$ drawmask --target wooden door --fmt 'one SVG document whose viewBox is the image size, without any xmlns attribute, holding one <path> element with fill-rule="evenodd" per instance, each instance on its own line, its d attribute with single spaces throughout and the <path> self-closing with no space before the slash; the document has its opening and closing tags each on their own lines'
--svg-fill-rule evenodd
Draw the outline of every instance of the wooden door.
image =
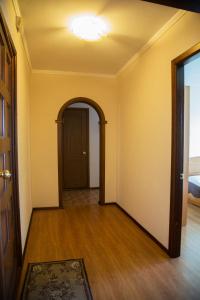
<svg viewBox="0 0 200 300">
<path fill-rule="evenodd" d="M 14 103 L 15 95 L 14 90 L 15 66 L 14 55 L 11 49 L 11 45 L 8 40 L 8 36 L 5 32 L 5 26 L 1 16 L 0 37 L 0 299 L 3 300 L 15 299 L 14 292 L 16 286 L 17 278 L 21 264 L 21 244 L 18 223 L 19 219 L 16 190 L 15 150 L 14 147 L 15 143 L 14 124 Z"/>
<path fill-rule="evenodd" d="M 63 123 L 64 121 L 63 130 L 63 179 L 63 189 L 89 188 L 89 110 L 86 108 L 68 108 L 64 111 L 63 118 Z"/>
</svg>

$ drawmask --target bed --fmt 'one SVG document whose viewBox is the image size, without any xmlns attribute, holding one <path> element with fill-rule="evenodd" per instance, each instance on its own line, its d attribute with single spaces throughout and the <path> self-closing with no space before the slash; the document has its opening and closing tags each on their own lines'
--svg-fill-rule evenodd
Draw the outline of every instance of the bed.
<svg viewBox="0 0 200 300">
<path fill-rule="evenodd" d="M 188 184 L 189 202 L 195 205 L 196 205 L 200 206 L 200 175 L 192 175 L 194 176 L 189 176 L 188 180 Z"/>
<path fill-rule="evenodd" d="M 189 176 L 188 180 L 189 184 L 189 193 L 192 193 L 193 196 L 199 198 L 200 198 L 200 175 L 196 175 L 192 176 Z"/>
</svg>

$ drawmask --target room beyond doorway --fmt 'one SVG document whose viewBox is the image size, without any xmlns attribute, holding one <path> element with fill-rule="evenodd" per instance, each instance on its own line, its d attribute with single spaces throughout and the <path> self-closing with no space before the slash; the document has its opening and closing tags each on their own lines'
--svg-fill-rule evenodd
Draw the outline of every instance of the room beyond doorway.
<svg viewBox="0 0 200 300">
<path fill-rule="evenodd" d="M 188 175 L 189 149 L 187 139 L 189 140 L 189 132 L 187 132 L 184 120 L 188 119 L 189 115 L 187 116 L 189 97 L 189 88 L 185 80 L 185 66 L 199 58 L 200 52 L 200 44 L 197 44 L 172 61 L 172 151 L 171 174 L 171 192 L 170 215 L 169 238 L 169 255 L 172 257 L 176 257 L 180 256 L 181 247 L 181 243 L 182 221 L 184 220 L 187 206 L 188 196 L 188 189 L 184 183 L 188 183 Z M 184 155 L 187 156 L 187 160 L 184 160 Z M 183 196 L 183 190 L 184 192 L 187 197 Z M 187 195 L 185 192 L 187 189 Z"/>
<path fill-rule="evenodd" d="M 95 194 L 99 196 L 99 204 L 104 204 L 105 200 L 105 125 L 106 123 L 104 113 L 97 103 L 89 99 L 80 97 L 71 100 L 64 104 L 60 110 L 57 121 L 58 127 L 58 162 L 59 184 L 59 201 L 60 207 L 64 206 L 63 201 L 69 198 L 67 194 L 71 195 L 82 189 L 82 193 L 86 189 L 85 198 L 87 194 L 90 199 L 92 193 L 89 193 L 89 190 L 94 189 L 100 190 Z"/>
<path fill-rule="evenodd" d="M 81 190 L 75 189 L 77 190 L 71 190 L 63 191 L 63 207 L 66 208 L 72 205 L 75 206 L 82 206 L 80 207 L 87 206 L 93 204 L 97 204 L 99 200 L 99 189 L 79 189 Z"/>
</svg>

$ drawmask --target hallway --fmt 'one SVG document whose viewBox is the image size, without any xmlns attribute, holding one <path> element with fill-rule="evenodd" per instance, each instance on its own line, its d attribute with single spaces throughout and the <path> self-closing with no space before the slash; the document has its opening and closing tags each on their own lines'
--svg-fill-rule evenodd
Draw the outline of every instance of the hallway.
<svg viewBox="0 0 200 300">
<path fill-rule="evenodd" d="M 179 104 L 183 101 L 184 91 L 178 91 L 183 82 L 182 65 L 194 55 L 200 55 L 200 9 L 193 10 L 181 2 L 175 7 L 160 5 L 147 0 L 100 0 L 54 1 L 0 0 L 0 27 L 1 31 L 0 50 L 1 87 L 0 132 L 2 142 L 0 146 L 1 165 L 0 228 L 0 300 L 16 299 L 16 290 L 23 257 L 22 283 L 29 262 L 34 262 L 83 258 L 95 300 L 195 300 L 200 299 L 200 239 L 199 210 L 190 206 L 188 226 L 183 229 L 182 252 L 179 258 L 180 243 L 181 197 L 175 197 L 182 189 L 182 157 L 179 150 L 183 141 L 182 134 L 178 135 L 178 130 L 183 124 L 183 108 L 179 109 Z M 99 134 L 99 144 L 95 142 L 94 147 L 88 147 L 89 134 L 85 134 L 71 142 L 67 143 L 67 149 L 77 149 L 77 155 L 69 172 L 69 157 L 63 157 L 62 147 L 64 127 L 63 113 L 68 106 L 80 103 L 93 106 L 99 118 L 96 124 Z M 63 185 L 63 169 L 71 179 L 75 169 L 84 170 L 84 185 Z M 64 194 L 64 209 L 56 209 L 62 206 L 64 188 L 99 188 L 100 192 L 89 190 L 90 199 L 85 200 L 80 190 L 75 198 L 72 193 Z M 99 162 L 98 183 L 93 182 L 89 167 L 96 166 L 95 162 Z M 115 203 L 125 209 L 150 235 L 146 235 Z M 92 118 L 84 118 L 82 113 L 80 128 L 85 122 L 85 129 L 90 128 Z M 165 250 L 169 245 L 169 255 L 178 259 L 171 259 L 158 247 L 160 242 Z M 92 148 L 95 154 L 99 151 L 99 159 L 92 160 Z M 158 245 L 151 240 L 150 236 L 158 240 Z M 93 161 L 89 166 L 89 158 Z M 99 197 L 102 205 L 98 204 Z"/>
<path fill-rule="evenodd" d="M 79 204 L 77 200 L 75 205 L 72 203 L 67 205 L 66 209 L 44 210 L 34 211 L 28 244 L 22 273 L 24 277 L 28 262 L 34 262 L 56 260 L 61 260 L 73 258 L 84 258 L 85 264 L 94 299 L 95 300 L 130 300 L 134 299 L 139 300 L 167 300 L 171 299 L 182 300 L 195 300 L 199 299 L 200 291 L 200 259 L 199 254 L 200 246 L 199 242 L 200 238 L 197 234 L 200 230 L 200 224 L 194 224 L 192 220 L 195 216 L 200 215 L 199 211 L 190 208 L 188 230 L 185 235 L 181 259 L 171 259 L 147 236 L 115 205 L 100 206 L 97 204 Z M 193 232 L 193 236 L 189 235 Z M 196 236 L 196 240 L 192 237 Z"/>
</svg>

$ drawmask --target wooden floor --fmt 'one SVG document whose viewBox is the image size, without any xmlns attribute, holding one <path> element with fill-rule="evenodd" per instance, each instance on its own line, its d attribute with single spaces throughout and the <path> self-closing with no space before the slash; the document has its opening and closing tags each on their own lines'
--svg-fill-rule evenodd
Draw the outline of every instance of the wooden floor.
<svg viewBox="0 0 200 300">
<path fill-rule="evenodd" d="M 84 258 L 87 272 L 94 300 L 180 300 L 200 299 L 200 208 L 189 207 L 189 213 L 188 224 L 183 233 L 182 257 L 175 259 L 171 259 L 147 236 L 118 208 L 114 205 L 104 206 L 100 206 L 95 203 L 83 203 L 79 206 L 77 201 L 76 205 L 70 203 L 62 210 L 35 211 L 33 217 L 21 280 L 23 282 L 24 277 L 28 262 L 35 262 L 76 258 Z"/>
</svg>

